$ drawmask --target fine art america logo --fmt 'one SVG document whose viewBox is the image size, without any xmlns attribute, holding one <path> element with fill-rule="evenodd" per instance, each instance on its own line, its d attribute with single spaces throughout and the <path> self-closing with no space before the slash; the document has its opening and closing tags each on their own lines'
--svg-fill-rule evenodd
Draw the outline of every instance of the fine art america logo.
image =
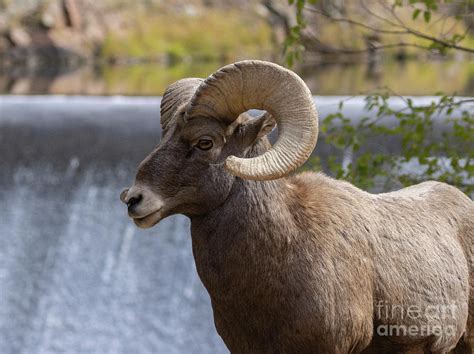
<svg viewBox="0 0 474 354">
<path fill-rule="evenodd" d="M 458 304 L 418 306 L 420 305 L 394 305 L 380 300 L 376 305 L 376 316 L 380 323 L 384 323 L 376 327 L 376 331 L 379 336 L 428 336 L 433 335 L 437 336 L 448 335 L 456 335 L 456 329 L 455 322 L 456 314 L 460 309 Z"/>
</svg>

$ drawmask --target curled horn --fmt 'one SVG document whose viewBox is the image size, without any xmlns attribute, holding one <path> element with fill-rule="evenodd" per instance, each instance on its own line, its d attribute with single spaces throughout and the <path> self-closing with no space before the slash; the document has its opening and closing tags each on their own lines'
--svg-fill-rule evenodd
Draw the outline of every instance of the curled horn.
<svg viewBox="0 0 474 354">
<path fill-rule="evenodd" d="M 166 90 L 163 96 L 160 109 L 161 123 L 162 129 L 165 130 L 178 108 L 190 101 L 197 89 L 201 84 L 205 80 L 198 78 L 186 78 L 178 81 L 170 85 Z"/>
<path fill-rule="evenodd" d="M 271 149 L 260 156 L 251 158 L 244 158 L 229 156 L 225 162 L 226 169 L 233 174 L 242 178 L 256 180 L 269 180 L 279 178 L 289 173 L 304 163 L 310 155 L 316 144 L 318 132 L 318 117 L 311 92 L 301 78 L 293 72 L 273 63 L 253 60 L 246 60 L 223 67 L 200 84 L 187 106 L 185 116 L 187 120 L 199 117 L 212 117 L 231 123 L 242 113 L 250 109 L 261 109 L 271 113 L 277 123 L 279 131 L 279 136 L 275 144 Z"/>
</svg>

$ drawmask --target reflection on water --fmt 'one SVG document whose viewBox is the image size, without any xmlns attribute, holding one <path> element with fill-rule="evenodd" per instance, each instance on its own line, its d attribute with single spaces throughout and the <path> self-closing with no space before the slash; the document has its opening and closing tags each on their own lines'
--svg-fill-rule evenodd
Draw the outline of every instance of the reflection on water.
<svg viewBox="0 0 474 354">
<path fill-rule="evenodd" d="M 313 93 L 320 95 L 342 95 L 367 94 L 386 87 L 398 94 L 409 95 L 431 95 L 441 92 L 474 97 L 474 66 L 467 61 L 451 61 L 423 62 L 418 60 L 405 62 L 387 62 L 379 66 L 372 66 L 363 63 L 346 65 L 329 65 L 307 66 L 297 71 L 305 79 Z M 71 72 L 58 72 L 54 70 L 34 73 L 10 72 L 0 72 L 0 93 L 7 94 L 71 94 L 104 95 L 122 94 L 127 95 L 161 95 L 169 84 L 184 77 L 206 77 L 224 64 L 216 62 L 182 63 L 171 67 L 157 64 L 145 64 L 126 66 L 83 67 Z"/>
</svg>

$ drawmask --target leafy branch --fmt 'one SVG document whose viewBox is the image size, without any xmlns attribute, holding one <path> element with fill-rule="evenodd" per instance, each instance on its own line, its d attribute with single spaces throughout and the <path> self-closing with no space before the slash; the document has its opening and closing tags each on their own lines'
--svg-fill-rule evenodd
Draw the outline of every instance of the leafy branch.
<svg viewBox="0 0 474 354">
<path fill-rule="evenodd" d="M 414 47 L 431 51 L 435 50 L 444 54 L 450 49 L 474 54 L 474 47 L 460 44 L 468 37 L 469 25 L 463 33 L 453 33 L 454 26 L 459 23 L 460 15 L 448 14 L 445 5 L 442 9 L 438 4 L 448 4 L 451 0 L 409 0 L 408 4 L 400 0 L 385 0 L 371 1 L 369 6 L 365 0 L 360 0 L 360 20 L 354 13 L 350 16 L 342 16 L 341 13 L 352 13 L 348 11 L 340 11 L 337 16 L 316 0 L 288 0 L 290 6 L 295 6 L 296 20 L 296 25 L 291 27 L 284 46 L 285 57 L 288 65 L 292 66 L 296 60 L 300 60 L 306 44 L 309 44 L 321 52 L 330 51 L 334 53 L 354 54 L 368 52 L 405 47 Z M 382 44 L 381 41 L 367 41 L 367 48 L 334 48 L 327 46 L 313 46 L 318 42 L 317 37 L 318 31 L 314 32 L 314 19 L 309 24 L 306 18 L 307 14 L 318 15 L 334 23 L 343 23 L 370 31 L 370 33 L 382 36 L 399 36 L 426 41 L 426 44 L 412 41 L 402 41 Z M 442 31 L 436 36 L 410 26 L 400 17 L 398 11 L 401 7 L 403 11 L 407 9 L 412 11 L 411 18 L 413 22 L 422 17 L 424 23 L 433 25 L 443 20 L 443 27 L 448 18 L 454 21 L 452 27 Z M 379 11 L 375 10 L 377 3 Z M 366 21 L 368 17 L 372 21 Z"/>
<path fill-rule="evenodd" d="M 340 102 L 339 111 L 325 117 L 321 125 L 322 137 L 334 152 L 324 163 L 326 168 L 334 177 L 346 179 L 361 187 L 384 191 L 434 178 L 454 185 L 474 196 L 474 98 L 462 99 L 442 93 L 438 100 L 426 105 L 415 105 L 412 99 L 404 97 L 386 89 L 382 92 L 368 95 L 365 99 L 365 108 L 368 114 L 357 121 L 345 116 L 343 112 L 344 101 Z M 370 1 L 370 7 L 365 0 L 359 0 L 360 7 L 370 21 L 361 20 L 349 11 L 328 11 L 325 7 L 329 2 L 319 3 L 315 1 L 289 0 L 290 5 L 296 6 L 296 25 L 292 27 L 285 45 L 287 65 L 292 66 L 296 60 L 301 60 L 304 44 L 316 45 L 319 52 L 343 53 L 347 54 L 369 52 L 393 48 L 414 47 L 430 51 L 435 50 L 443 54 L 449 49 L 474 54 L 474 48 L 460 44 L 467 38 L 469 27 L 462 33 L 452 33 L 461 16 L 454 16 L 456 20 L 447 30 L 445 24 L 448 18 L 454 15 L 439 7 L 449 4 L 450 0 L 393 0 Z M 364 49 L 323 47 L 313 26 L 308 29 L 305 12 L 330 21 L 364 29 L 376 35 Z M 442 22 L 442 30 L 437 37 L 410 26 L 400 17 L 399 8 L 411 10 L 411 20 L 415 22 L 421 19 L 426 27 Z M 382 36 L 398 36 L 410 38 L 410 42 L 381 43 Z M 309 162 L 309 167 L 321 169 L 322 161 L 313 157 Z M 391 105 L 394 95 L 403 102 L 402 108 Z M 386 150 L 389 139 L 396 151 Z M 379 149 L 377 144 L 384 142 Z"/>
<path fill-rule="evenodd" d="M 474 120 L 472 103 L 474 99 L 458 100 L 451 96 L 441 96 L 438 101 L 422 106 L 414 104 L 412 99 L 401 97 L 405 105 L 402 109 L 393 109 L 390 101 L 394 94 L 388 90 L 382 93 L 367 95 L 365 109 L 372 114 L 362 118 L 357 122 L 345 116 L 342 110 L 344 104 L 341 102 L 339 111 L 324 118 L 321 127 L 321 132 L 327 144 L 333 147 L 338 153 L 330 157 L 327 163 L 329 171 L 337 178 L 343 178 L 363 188 L 374 188 L 380 190 L 388 190 L 430 179 L 434 179 L 456 185 L 467 193 L 474 193 Z M 375 141 L 386 141 L 392 138 L 398 148 L 396 153 L 370 151 L 367 146 Z M 317 161 L 311 161 L 317 165 Z"/>
<path fill-rule="evenodd" d="M 466 32 L 462 35 L 456 34 L 449 40 L 445 40 L 432 36 L 409 27 L 396 15 L 393 9 L 390 10 L 399 23 L 398 25 L 392 22 L 388 22 L 396 29 L 385 29 L 372 26 L 350 18 L 340 17 L 334 17 L 326 12 L 313 7 L 308 7 L 304 7 L 307 11 L 319 14 L 335 22 L 343 22 L 369 30 L 375 33 L 394 35 L 410 35 L 428 40 L 432 42 L 430 46 L 423 46 L 418 44 L 401 42 L 396 44 L 374 46 L 369 49 L 376 50 L 408 46 L 416 47 L 426 49 L 432 49 L 436 48 L 442 50 L 448 48 L 465 51 L 465 52 L 474 53 L 474 48 L 465 47 L 457 44 L 465 38 Z M 355 53 L 369 50 L 355 50 L 339 49 L 336 51 L 351 52 Z M 421 10 L 416 8 L 413 14 L 413 19 L 416 19 Z M 366 5 L 365 7 L 369 13 L 374 14 Z M 425 19 L 429 20 L 430 16 L 425 15 Z M 426 14 L 430 14 L 430 12 L 423 12 Z"/>
</svg>

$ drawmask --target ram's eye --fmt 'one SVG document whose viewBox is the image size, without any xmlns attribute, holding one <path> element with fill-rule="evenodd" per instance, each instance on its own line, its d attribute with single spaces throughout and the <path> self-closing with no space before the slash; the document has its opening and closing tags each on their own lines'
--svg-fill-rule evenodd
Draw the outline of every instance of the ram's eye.
<svg viewBox="0 0 474 354">
<path fill-rule="evenodd" d="M 200 139 L 196 145 L 197 148 L 205 151 L 211 149 L 213 146 L 213 141 L 209 139 Z"/>
</svg>

